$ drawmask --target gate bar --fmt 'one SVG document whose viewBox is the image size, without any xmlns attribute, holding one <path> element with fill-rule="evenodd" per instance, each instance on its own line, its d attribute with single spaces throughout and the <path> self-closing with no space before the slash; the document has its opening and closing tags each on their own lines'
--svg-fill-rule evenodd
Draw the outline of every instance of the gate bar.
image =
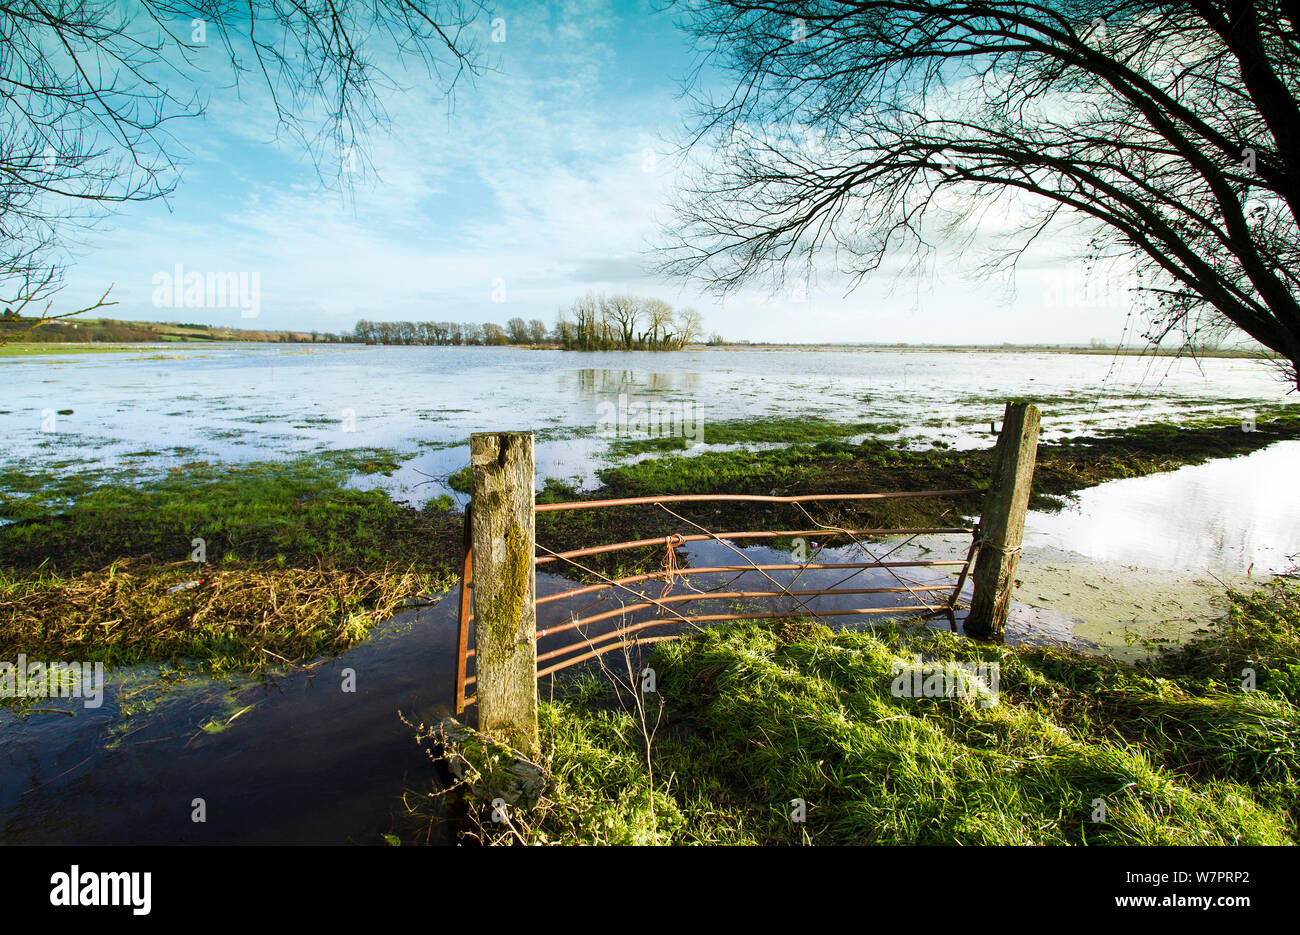
<svg viewBox="0 0 1300 935">
<path fill-rule="evenodd" d="M 549 556 L 537 557 L 535 561 L 537 565 L 563 559 L 641 547 L 721 539 L 774 538 L 804 536 L 820 536 L 825 538 L 847 535 L 890 535 L 913 536 L 925 534 L 971 534 L 974 530 L 970 527 L 938 527 L 932 528 L 844 529 L 828 529 L 730 532 L 707 534 L 674 535 L 624 542 L 554 553 Z"/>
<path fill-rule="evenodd" d="M 981 487 L 960 489 L 894 492 L 802 495 L 792 496 L 725 494 L 713 495 L 707 494 L 650 496 L 614 499 L 537 504 L 534 509 L 538 512 L 546 512 L 628 505 L 691 502 L 724 502 L 731 501 L 785 503 L 794 503 L 833 500 L 866 500 L 976 495 L 986 493 Z"/>
</svg>

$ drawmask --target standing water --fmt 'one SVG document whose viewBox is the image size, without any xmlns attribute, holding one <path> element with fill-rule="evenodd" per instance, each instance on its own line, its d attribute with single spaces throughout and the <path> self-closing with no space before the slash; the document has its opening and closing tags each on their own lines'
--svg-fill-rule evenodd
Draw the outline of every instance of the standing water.
<svg viewBox="0 0 1300 935">
<path fill-rule="evenodd" d="M 1239 415 L 1282 400 L 1283 388 L 1266 366 L 1243 360 L 1180 361 L 1060 354 L 854 350 L 718 350 L 642 355 L 475 348 L 168 346 L 125 353 L 0 359 L 8 392 L 0 418 L 6 470 L 116 471 L 129 464 L 136 478 L 199 458 L 226 461 L 269 459 L 314 450 L 370 446 L 396 449 L 404 460 L 393 476 L 355 479 L 416 503 L 447 490 L 440 480 L 467 462 L 466 438 L 473 431 L 528 428 L 537 433 L 538 473 L 591 485 L 608 446 L 600 419 L 622 397 L 686 410 L 704 426 L 724 420 L 801 415 L 880 423 L 885 437 L 966 447 L 988 445 L 987 426 L 1012 396 L 1041 402 L 1046 440 L 1179 415 Z M 0 842 L 264 842 L 379 843 L 403 790 L 428 786 L 432 766 L 401 719 L 429 723 L 451 712 L 456 591 L 435 605 L 403 612 L 348 652 L 272 680 L 191 679 L 172 689 L 160 688 L 146 669 L 113 673 L 103 708 L 86 710 L 73 700 L 47 702 L 23 718 L 0 708 L 0 752 L 8 765 L 0 782 Z M 1300 470 L 1300 443 L 1287 441 L 1251 455 L 1086 489 L 1061 512 L 1030 514 L 1018 603 L 1008 635 L 1015 640 L 1107 645 L 1108 637 L 1069 601 L 1053 609 L 1053 598 L 1066 588 L 1122 591 L 1140 581 L 1202 575 L 1229 580 L 1285 569 L 1300 550 L 1300 504 L 1289 489 Z M 689 549 L 694 564 L 723 561 L 718 543 L 701 543 Z M 567 588 L 564 578 L 539 573 L 539 594 Z M 965 549 L 954 541 L 934 544 L 932 557 Z M 759 546 L 744 551 L 758 562 L 777 555 Z M 816 599 L 823 610 L 843 603 L 832 596 Z M 553 603 L 546 612 L 562 618 L 571 608 Z M 861 577 L 851 587 L 892 583 Z M 829 584 L 828 576 L 808 576 L 809 586 Z M 209 821 L 192 821 L 200 800 Z M 851 561 L 851 548 L 824 557 Z M 357 691 L 340 690 L 350 674 Z"/>
</svg>

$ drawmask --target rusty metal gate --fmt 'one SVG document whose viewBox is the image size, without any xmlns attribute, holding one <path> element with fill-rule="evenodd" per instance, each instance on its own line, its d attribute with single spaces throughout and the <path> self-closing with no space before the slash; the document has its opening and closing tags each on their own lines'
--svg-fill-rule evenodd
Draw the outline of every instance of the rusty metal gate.
<svg viewBox="0 0 1300 935">
<path fill-rule="evenodd" d="M 883 493 L 849 493 L 794 496 L 728 495 L 673 495 L 535 504 L 535 513 L 655 505 L 698 531 L 556 552 L 538 543 L 534 557 L 536 567 L 552 564 L 575 570 L 599 581 L 535 598 L 538 608 L 574 597 L 623 591 L 636 601 L 607 612 L 570 617 L 535 631 L 537 639 L 576 631 L 577 638 L 563 647 L 538 654 L 536 675 L 539 679 L 617 649 L 677 639 L 685 634 L 637 635 L 656 628 L 743 619 L 878 615 L 947 616 L 954 629 L 962 592 L 980 546 L 979 525 L 950 527 L 854 529 L 820 525 L 813 529 L 713 532 L 670 510 L 668 503 L 748 502 L 802 505 L 814 501 L 860 501 L 914 498 L 960 497 L 987 493 L 979 488 Z M 869 561 L 818 563 L 815 553 L 802 563 L 755 563 L 731 541 L 814 536 L 847 537 L 868 554 Z M 476 651 L 468 644 L 473 617 L 470 600 L 473 577 L 473 553 L 469 536 L 469 505 L 466 509 L 464 565 L 460 592 L 455 706 L 458 714 L 476 700 L 466 694 L 477 680 L 468 670 Z M 666 549 L 662 570 L 620 577 L 609 577 L 578 561 L 586 556 L 657 546 Z M 888 560 L 896 551 L 924 535 L 969 535 L 971 540 L 964 559 Z M 674 605 L 704 601 L 793 598 L 800 607 L 779 612 L 681 613 Z M 727 581 L 713 590 L 694 590 L 687 594 L 670 594 L 675 580 L 698 575 L 742 575 L 756 572 L 772 583 L 771 590 L 729 590 Z M 703 567 L 677 568 L 674 550 L 687 542 L 716 541 L 731 549 L 743 562 Z M 891 594 L 910 594 L 913 602 L 896 606 L 812 610 L 804 599 L 828 595 Z M 959 570 L 956 584 L 920 585 L 906 582 L 896 569 L 936 567 Z M 656 618 L 626 623 L 591 638 L 581 631 L 585 626 L 655 608 Z M 827 588 L 795 588 L 800 578 L 807 570 L 844 570 L 847 575 Z M 883 569 L 898 582 L 890 587 L 848 588 L 840 586 L 869 569 Z M 857 537 L 904 537 L 885 552 L 877 555 Z M 665 582 L 658 598 L 632 587 L 656 579 Z M 796 571 L 791 580 L 782 586 L 768 572 Z"/>
</svg>

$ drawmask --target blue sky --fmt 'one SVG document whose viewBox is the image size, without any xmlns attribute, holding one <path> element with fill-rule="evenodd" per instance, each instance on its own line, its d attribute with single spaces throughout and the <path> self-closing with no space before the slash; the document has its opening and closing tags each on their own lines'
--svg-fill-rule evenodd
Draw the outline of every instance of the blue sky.
<svg viewBox="0 0 1300 935">
<path fill-rule="evenodd" d="M 784 341 L 1085 342 L 1094 336 L 1117 341 L 1124 325 L 1124 297 L 1086 294 L 1078 266 L 1041 249 L 1028 258 L 1012 292 L 1003 286 L 976 287 L 946 261 L 925 281 L 881 275 L 847 295 L 835 281 L 773 296 L 757 288 L 718 302 L 689 283 L 663 280 L 647 272 L 677 167 L 668 154 L 687 118 L 679 87 L 694 59 L 685 34 L 647 2 L 504 3 L 477 23 L 488 70 L 455 88 L 454 109 L 421 72 L 400 76 L 411 88 L 384 98 L 392 126 L 374 132 L 349 194 L 326 186 L 309 158 L 289 140 L 279 140 L 265 89 L 247 80 L 239 96 L 223 89 L 215 66 L 206 115 L 174 129 L 188 149 L 180 185 L 168 201 L 132 205 L 99 230 L 83 235 L 64 303 L 96 296 L 111 282 L 115 317 L 277 329 L 348 331 L 359 318 L 504 322 L 514 316 L 554 322 L 556 310 L 589 289 L 654 295 L 702 310 L 706 327 L 732 338 Z M 257 319 L 242 319 L 237 308 L 154 308 L 154 277 L 179 265 L 187 272 L 257 272 L 262 296 Z M 492 18 L 505 23 L 505 42 L 491 42 Z M 325 154 L 324 175 L 334 172 L 342 155 Z"/>
</svg>

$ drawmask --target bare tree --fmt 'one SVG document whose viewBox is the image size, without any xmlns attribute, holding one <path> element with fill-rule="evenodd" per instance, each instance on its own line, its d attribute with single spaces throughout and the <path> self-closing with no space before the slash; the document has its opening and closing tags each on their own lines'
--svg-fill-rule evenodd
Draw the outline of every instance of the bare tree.
<svg viewBox="0 0 1300 935">
<path fill-rule="evenodd" d="M 478 3 L 453 0 L 211 0 L 0 0 L 0 231 L 0 294 L 20 306 L 45 303 L 61 289 L 69 229 L 98 221 L 119 204 L 163 197 L 174 189 L 182 144 L 173 133 L 178 120 L 203 114 L 199 80 L 205 76 L 200 54 L 206 46 L 217 49 L 236 87 L 249 74 L 267 90 L 280 130 L 307 148 L 322 175 L 345 182 L 365 172 L 366 130 L 386 123 L 380 93 L 398 82 L 384 67 L 420 67 L 449 92 L 462 72 L 473 69 L 474 48 L 466 31 Z"/>
<path fill-rule="evenodd" d="M 1173 334 L 1198 344 L 1206 331 L 1237 329 L 1291 361 L 1288 378 L 1300 382 L 1300 5 L 1293 0 L 1015 0 L 1011 2 L 894 0 L 759 0 L 695 0 L 679 4 L 688 27 L 711 62 L 733 70 L 736 90 L 720 101 L 704 101 L 696 139 L 713 149 L 686 187 L 665 265 L 672 272 L 699 277 L 721 292 L 813 259 L 826 247 L 855 282 L 901 248 L 919 265 L 931 259 L 940 236 L 964 248 L 989 232 L 977 223 L 994 210 L 1017 219 L 1007 239 L 981 245 L 985 272 L 1010 272 L 1029 245 L 1067 219 L 1089 261 L 1130 261 L 1149 317 L 1148 338 L 1158 342 Z"/>
<path fill-rule="evenodd" d="M 643 301 L 642 306 L 646 333 L 651 347 L 657 347 L 666 333 L 671 331 L 673 326 L 673 307 L 667 302 L 660 299 L 651 298 Z"/>
<path fill-rule="evenodd" d="M 519 317 L 515 317 L 508 320 L 506 327 L 509 343 L 519 345 L 528 344 L 528 332 L 527 325 L 523 319 Z"/>
<path fill-rule="evenodd" d="M 604 307 L 605 320 L 616 335 L 623 348 L 629 350 L 633 347 L 637 325 L 642 315 L 642 300 L 634 296 L 626 295 L 619 295 L 609 298 Z"/>
<path fill-rule="evenodd" d="M 687 307 L 677 311 L 675 323 L 676 327 L 675 342 L 679 348 L 691 343 L 698 341 L 703 337 L 703 322 L 700 314 L 694 307 Z"/>
</svg>

